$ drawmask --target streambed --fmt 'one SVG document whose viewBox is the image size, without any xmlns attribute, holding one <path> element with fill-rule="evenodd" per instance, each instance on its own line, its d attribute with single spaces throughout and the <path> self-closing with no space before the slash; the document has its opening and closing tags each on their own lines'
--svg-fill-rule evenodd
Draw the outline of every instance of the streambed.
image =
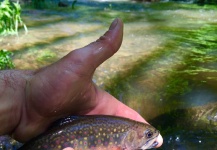
<svg viewBox="0 0 217 150">
<path fill-rule="evenodd" d="M 137 3 L 129 1 L 116 2 L 84 1 L 78 1 L 73 10 L 69 8 L 59 8 L 43 10 L 37 10 L 26 8 L 23 11 L 23 18 L 27 25 L 29 30 L 28 35 L 21 31 L 18 37 L 8 37 L 1 39 L 0 43 L 1 47 L 14 52 L 13 61 L 17 69 L 36 69 L 52 63 L 56 61 L 74 49 L 82 47 L 95 40 L 106 31 L 110 23 L 114 18 L 118 17 L 122 19 L 124 23 L 124 36 L 123 43 L 119 51 L 111 58 L 100 66 L 95 73 L 93 79 L 96 84 L 105 89 L 124 103 L 136 110 L 154 126 L 160 130 L 164 138 L 164 144 L 161 149 L 175 149 L 179 150 L 188 149 L 202 149 L 210 147 L 217 150 L 217 129 L 216 125 L 217 109 L 217 45 L 217 8 L 213 7 L 203 7 L 191 4 L 173 3 L 168 2 L 154 3 Z"/>
</svg>

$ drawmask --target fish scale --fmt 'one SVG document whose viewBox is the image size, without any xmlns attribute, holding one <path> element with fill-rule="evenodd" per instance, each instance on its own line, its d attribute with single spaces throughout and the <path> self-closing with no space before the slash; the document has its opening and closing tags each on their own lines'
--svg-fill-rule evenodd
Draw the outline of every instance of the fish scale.
<svg viewBox="0 0 217 150">
<path fill-rule="evenodd" d="M 76 150 L 97 150 L 104 149 L 102 150 L 123 149 L 132 150 L 136 147 L 140 148 L 146 144 L 149 148 L 155 140 L 159 133 L 155 128 L 147 124 L 120 117 L 101 115 L 92 115 L 90 116 L 79 116 L 81 117 L 75 116 L 76 117 L 71 116 L 55 122 L 53 126 L 47 131 L 39 136 L 33 139 L 22 146 L 19 150 L 62 150 L 63 148 L 70 147 L 74 148 Z M 147 138 L 145 131 L 149 131 L 153 137 Z M 139 134 L 145 134 L 140 137 Z"/>
</svg>

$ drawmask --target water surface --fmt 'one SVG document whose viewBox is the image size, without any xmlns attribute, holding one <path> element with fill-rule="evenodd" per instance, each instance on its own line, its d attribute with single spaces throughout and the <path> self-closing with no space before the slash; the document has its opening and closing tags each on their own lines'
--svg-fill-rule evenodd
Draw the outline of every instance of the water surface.
<svg viewBox="0 0 217 150">
<path fill-rule="evenodd" d="M 14 52 L 13 60 L 17 69 L 36 69 L 44 66 L 56 61 L 74 49 L 82 47 L 95 40 L 106 31 L 111 21 L 116 17 L 121 18 L 124 22 L 124 36 L 123 43 L 119 51 L 111 58 L 100 66 L 96 71 L 93 78 L 94 82 L 109 92 L 121 101 L 136 110 L 154 126 L 160 130 L 164 138 L 164 144 L 161 149 L 175 149 L 179 150 L 190 149 L 203 149 L 210 148 L 217 149 L 216 143 L 217 139 L 217 107 L 217 37 L 217 8 L 213 7 L 203 7 L 191 4 L 171 3 L 157 3 L 113 2 L 79 1 L 75 6 L 74 10 L 67 8 L 59 8 L 44 10 L 37 10 L 26 8 L 23 12 L 23 17 L 29 29 L 29 33 L 26 36 L 22 30 L 18 37 L 8 37 L 1 40 L 1 47 L 10 50 Z"/>
</svg>

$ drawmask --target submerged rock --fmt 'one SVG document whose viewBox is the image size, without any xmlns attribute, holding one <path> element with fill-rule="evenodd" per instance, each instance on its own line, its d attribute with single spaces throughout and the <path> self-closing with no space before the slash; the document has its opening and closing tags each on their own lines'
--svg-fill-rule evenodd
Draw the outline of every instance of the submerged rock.
<svg viewBox="0 0 217 150">
<path fill-rule="evenodd" d="M 159 150 L 163 149 L 163 150 L 167 149 L 184 150 L 201 150 L 205 149 L 210 148 L 213 150 L 217 150 L 217 142 L 216 144 L 217 138 L 217 102 L 213 102 L 205 105 L 188 108 L 178 109 L 173 110 L 162 115 L 150 121 L 151 124 L 158 124 L 157 128 L 161 130 L 162 132 L 161 133 L 164 139 L 164 143 L 160 149 Z"/>
<path fill-rule="evenodd" d="M 217 102 L 213 102 L 205 105 L 188 108 L 178 109 L 173 110 L 161 115 L 150 121 L 152 125 L 153 124 L 157 124 L 161 127 L 159 128 L 166 128 L 166 131 L 164 132 L 168 133 L 182 129 L 191 131 L 196 130 L 201 130 L 206 131 L 206 130 L 210 131 L 217 132 Z"/>
<path fill-rule="evenodd" d="M 59 3 L 58 1 L 58 6 L 61 7 L 68 7 L 69 5 L 69 3 L 64 1 L 60 1 Z"/>
</svg>

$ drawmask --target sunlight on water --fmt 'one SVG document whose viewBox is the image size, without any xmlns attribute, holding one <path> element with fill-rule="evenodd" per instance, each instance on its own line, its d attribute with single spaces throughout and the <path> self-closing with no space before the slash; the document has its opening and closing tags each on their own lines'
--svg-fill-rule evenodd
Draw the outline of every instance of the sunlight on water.
<svg viewBox="0 0 217 150">
<path fill-rule="evenodd" d="M 22 51 L 17 52 L 14 58 L 14 62 L 18 69 L 36 69 L 52 62 L 62 57 L 72 50 L 83 46 L 86 44 L 87 40 L 82 38 L 82 37 L 86 36 L 82 34 L 85 32 L 88 33 L 88 32 L 92 34 L 92 33 L 97 31 L 100 27 L 99 25 L 95 24 L 86 25 L 82 24 L 71 24 L 67 22 L 63 23 L 61 23 L 49 25 L 45 27 L 39 28 L 30 28 L 29 30 L 29 34 L 27 35 L 21 35 L 20 37 L 13 39 L 9 39 L 12 44 L 9 44 L 4 48 L 9 49 L 10 47 L 18 49 L 21 49 Z M 41 64 L 37 61 L 37 56 L 43 55 L 43 53 L 48 51 L 52 51 L 52 53 L 54 53 L 56 57 L 50 62 L 45 63 Z M 83 42 L 75 42 L 74 38 L 81 40 Z M 25 39 L 29 39 L 28 41 Z M 44 61 L 46 62 L 46 58 Z"/>
<path fill-rule="evenodd" d="M 111 21 L 117 17 L 123 19 L 124 23 L 124 36 L 122 45 L 119 51 L 111 58 L 98 67 L 94 75 L 93 80 L 96 84 L 103 88 L 129 106 L 133 108 L 160 130 L 165 139 L 165 144 L 162 149 L 191 149 L 198 148 L 196 144 L 201 144 L 201 147 L 212 146 L 216 146 L 212 139 L 217 140 L 215 134 L 217 130 L 216 124 L 217 103 L 217 96 L 216 92 L 217 88 L 217 56 L 217 37 L 216 33 L 217 29 L 217 9 L 206 9 L 189 5 L 169 3 L 155 3 L 151 4 L 147 3 L 123 2 L 119 3 L 113 2 L 82 1 L 77 4 L 76 10 L 61 9 L 55 10 L 24 10 L 24 19 L 30 32 L 25 36 L 21 31 L 18 37 L 8 37 L 0 40 L 1 47 L 14 52 L 13 60 L 17 69 L 37 69 L 52 63 L 58 60 L 71 51 L 84 46 L 98 39 L 108 28 Z M 185 126 L 187 122 L 190 126 Z M 193 143 L 185 142 L 189 140 Z M 192 10 L 188 8 L 192 6 Z"/>
</svg>

